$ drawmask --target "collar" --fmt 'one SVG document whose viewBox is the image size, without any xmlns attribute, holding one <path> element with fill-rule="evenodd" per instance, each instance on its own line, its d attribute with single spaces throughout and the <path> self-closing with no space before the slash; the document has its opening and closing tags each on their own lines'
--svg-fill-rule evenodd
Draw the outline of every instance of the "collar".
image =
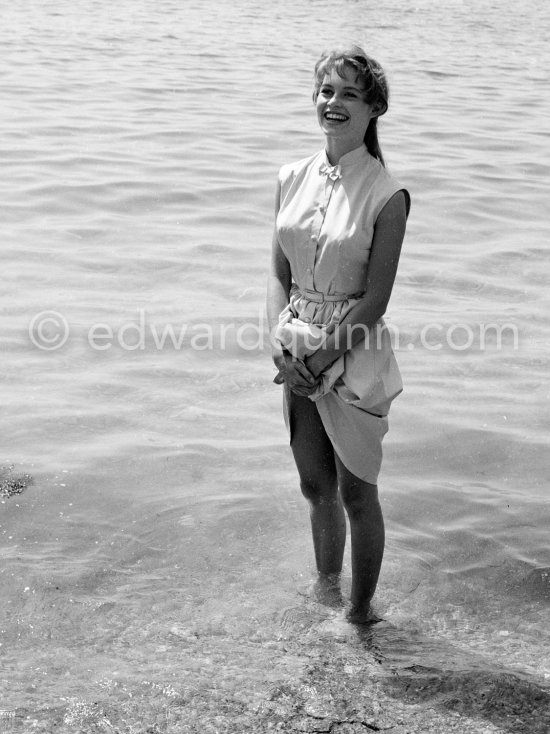
<svg viewBox="0 0 550 734">
<path fill-rule="evenodd" d="M 366 164 L 370 156 L 365 145 L 363 143 L 361 146 L 347 153 L 341 157 L 337 165 L 332 166 L 328 160 L 326 150 L 322 150 L 319 170 L 320 174 L 328 176 L 331 180 L 336 181 L 341 177 L 344 170 L 359 163 Z"/>
</svg>

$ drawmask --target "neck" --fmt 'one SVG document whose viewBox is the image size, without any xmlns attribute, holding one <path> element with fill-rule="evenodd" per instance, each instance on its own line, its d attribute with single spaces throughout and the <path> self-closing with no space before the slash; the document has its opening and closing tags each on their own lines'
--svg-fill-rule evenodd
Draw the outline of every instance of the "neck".
<svg viewBox="0 0 550 734">
<path fill-rule="evenodd" d="M 343 156 L 361 146 L 362 142 L 355 144 L 340 140 L 337 138 L 327 136 L 326 141 L 325 150 L 330 164 L 334 166 L 338 164 L 340 160 Z"/>
</svg>

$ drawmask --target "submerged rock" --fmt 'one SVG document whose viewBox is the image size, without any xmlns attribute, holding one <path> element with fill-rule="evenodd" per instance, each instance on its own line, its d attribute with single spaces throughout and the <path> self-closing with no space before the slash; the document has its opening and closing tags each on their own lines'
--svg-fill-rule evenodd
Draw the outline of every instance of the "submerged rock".
<svg viewBox="0 0 550 734">
<path fill-rule="evenodd" d="M 532 570 L 528 575 L 526 579 L 526 582 L 529 588 L 544 598 L 550 598 L 550 567 L 539 567 Z"/>
<path fill-rule="evenodd" d="M 33 484 L 34 481 L 31 475 L 27 474 L 16 475 L 12 475 L 13 466 L 2 466 L 0 469 L 0 497 L 9 497 L 20 494 L 29 486 Z"/>
</svg>

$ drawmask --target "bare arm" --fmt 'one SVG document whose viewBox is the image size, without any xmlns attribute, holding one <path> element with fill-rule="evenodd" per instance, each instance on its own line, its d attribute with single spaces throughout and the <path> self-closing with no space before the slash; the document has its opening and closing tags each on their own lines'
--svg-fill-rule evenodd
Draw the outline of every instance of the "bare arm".
<svg viewBox="0 0 550 734">
<path fill-rule="evenodd" d="M 275 229 L 272 242 L 271 264 L 267 287 L 267 313 L 273 361 L 280 372 L 274 380 L 278 383 L 286 382 L 298 394 L 307 395 L 312 391 L 317 383 L 304 364 L 296 360 L 273 339 L 273 335 L 278 322 L 280 312 L 288 305 L 292 278 L 290 265 L 278 241 L 277 233 Z M 278 214 L 280 195 L 280 183 L 277 188 L 275 211 L 275 218 Z"/>
<path fill-rule="evenodd" d="M 398 191 L 386 204 L 376 220 L 367 273 L 367 282 L 365 295 L 345 317 L 334 332 L 329 336 L 324 346 L 320 348 L 306 360 L 306 365 L 313 375 L 318 376 L 340 356 L 353 346 L 365 338 L 364 328 L 352 328 L 361 325 L 369 327 L 376 323 L 385 313 L 394 283 L 406 225 L 406 206 L 404 192 Z"/>
<path fill-rule="evenodd" d="M 268 277 L 267 292 L 267 315 L 270 334 L 272 334 L 278 322 L 278 318 L 280 313 L 289 302 L 289 295 L 291 284 L 291 272 L 290 265 L 279 244 L 276 229 L 273 235 L 270 272 Z M 277 216 L 279 207 L 280 189 L 280 184 L 278 184 L 276 193 L 275 212 L 275 217 Z"/>
</svg>

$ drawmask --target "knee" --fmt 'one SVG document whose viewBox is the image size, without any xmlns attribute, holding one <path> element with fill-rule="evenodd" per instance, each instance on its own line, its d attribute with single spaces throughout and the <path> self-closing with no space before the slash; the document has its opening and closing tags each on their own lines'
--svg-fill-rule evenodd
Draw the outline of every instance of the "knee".
<svg viewBox="0 0 550 734">
<path fill-rule="evenodd" d="M 332 482 L 328 477 L 320 477 L 310 476 L 305 478 L 301 476 L 300 486 L 303 496 L 310 504 L 317 505 L 325 504 L 331 502 L 338 501 L 337 483 L 335 478 Z"/>
<path fill-rule="evenodd" d="M 378 490 L 376 485 L 357 480 L 357 482 L 352 484 L 342 486 L 341 491 L 342 501 L 347 513 L 350 518 L 355 518 L 367 515 L 372 516 L 380 514 L 381 510 L 378 498 Z"/>
</svg>

